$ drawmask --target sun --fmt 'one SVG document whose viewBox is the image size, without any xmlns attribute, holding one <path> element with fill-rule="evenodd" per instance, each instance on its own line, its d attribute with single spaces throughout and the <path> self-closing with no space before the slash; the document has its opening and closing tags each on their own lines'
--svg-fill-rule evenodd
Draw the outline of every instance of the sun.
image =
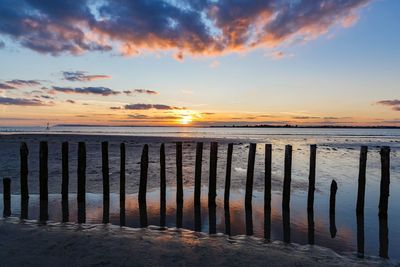
<svg viewBox="0 0 400 267">
<path fill-rule="evenodd" d="M 181 119 L 180 120 L 180 124 L 182 125 L 186 125 L 190 124 L 193 120 L 193 119 L 191 115 L 183 115 Z"/>
</svg>

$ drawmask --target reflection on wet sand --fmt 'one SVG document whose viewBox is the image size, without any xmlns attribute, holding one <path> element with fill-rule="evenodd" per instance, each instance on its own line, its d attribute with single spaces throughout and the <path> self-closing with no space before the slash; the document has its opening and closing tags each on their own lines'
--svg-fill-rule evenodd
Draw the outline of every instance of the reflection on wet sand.
<svg viewBox="0 0 400 267">
<path fill-rule="evenodd" d="M 252 210 L 246 212 L 243 193 L 235 191 L 231 193 L 229 209 L 224 208 L 223 191 L 217 191 L 215 211 L 215 218 L 209 218 L 207 189 L 202 187 L 201 206 L 196 209 L 193 200 L 194 188 L 184 188 L 184 194 L 185 198 L 182 210 L 182 227 L 186 229 L 201 231 L 206 233 L 210 232 L 210 221 L 215 224 L 215 232 L 235 236 L 252 232 L 257 237 L 264 238 L 264 213 L 263 192 L 255 191 L 253 197 Z M 143 218 L 147 218 L 147 224 L 159 226 L 160 220 L 160 191 L 147 192 L 145 212 L 141 213 L 137 194 L 127 194 L 125 208 L 126 226 L 138 228 L 143 224 Z M 318 218 L 315 222 L 315 236 L 316 244 L 328 247 L 338 251 L 354 251 L 356 239 L 351 229 L 338 227 L 339 238 L 331 239 L 329 235 L 329 222 L 328 218 Z M 103 214 L 102 195 L 86 193 L 87 202 L 78 204 L 81 208 L 77 214 L 77 203 L 75 194 L 69 194 L 69 219 L 73 222 L 78 221 L 77 215 L 85 215 L 87 223 L 101 223 Z M 308 226 L 306 213 L 296 210 L 291 210 L 290 228 L 291 232 L 291 242 L 302 244 L 308 244 Z M 271 240 L 283 240 L 283 223 L 279 195 L 274 195 L 271 207 Z M 166 206 L 165 221 L 167 227 L 176 227 L 176 193 L 175 188 L 167 188 L 166 195 Z M 54 221 L 62 221 L 64 211 L 60 195 L 49 194 L 49 220 Z M 110 223 L 120 226 L 120 206 L 118 194 L 110 194 Z M 31 195 L 29 205 L 29 219 L 39 219 L 39 195 Z M 19 195 L 12 195 L 12 215 L 20 215 L 20 199 Z"/>
</svg>

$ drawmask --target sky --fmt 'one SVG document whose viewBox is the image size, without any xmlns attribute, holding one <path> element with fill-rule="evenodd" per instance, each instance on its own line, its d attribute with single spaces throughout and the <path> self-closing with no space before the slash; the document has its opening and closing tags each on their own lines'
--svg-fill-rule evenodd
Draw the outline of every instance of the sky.
<svg viewBox="0 0 400 267">
<path fill-rule="evenodd" d="M 400 1 L 390 0 L 155 0 L 102 0 L 72 1 L 50 0 L 1 0 L 0 5 L 0 126 L 21 126 L 70 124 L 150 126 L 155 125 L 191 126 L 268 124 L 273 125 L 400 125 Z"/>
</svg>

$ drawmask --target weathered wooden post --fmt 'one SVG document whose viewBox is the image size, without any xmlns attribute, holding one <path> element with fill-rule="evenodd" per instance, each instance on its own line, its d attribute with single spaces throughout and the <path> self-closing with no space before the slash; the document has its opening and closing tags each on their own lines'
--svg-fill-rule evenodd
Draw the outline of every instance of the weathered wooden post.
<svg viewBox="0 0 400 267">
<path fill-rule="evenodd" d="M 314 144 L 310 146 L 310 155 L 309 176 L 309 182 L 308 193 L 307 204 L 308 226 L 308 243 L 310 244 L 314 244 L 315 242 L 315 236 L 314 231 L 315 226 L 314 219 L 314 195 L 315 189 L 316 167 L 316 152 L 317 146 Z"/>
<path fill-rule="evenodd" d="M 69 192 L 69 146 L 68 142 L 63 142 L 62 145 L 62 186 L 61 190 L 62 200 L 62 222 L 68 222 L 69 220 L 69 196 L 68 198 Z"/>
<path fill-rule="evenodd" d="M 27 145 L 25 142 L 22 142 L 20 148 L 20 175 L 21 199 L 29 199 L 28 180 L 28 155 L 29 153 Z"/>
<path fill-rule="evenodd" d="M 337 231 L 335 220 L 335 216 L 336 198 L 336 193 L 338 188 L 335 180 L 332 180 L 331 186 L 330 189 L 330 206 L 329 210 L 330 218 L 330 230 L 331 236 L 333 239 L 336 235 Z"/>
<path fill-rule="evenodd" d="M 248 165 L 247 170 L 246 186 L 245 199 L 246 222 L 246 234 L 249 235 L 253 235 L 252 209 L 252 200 L 253 188 L 254 174 L 254 170 L 256 151 L 256 145 L 255 143 L 251 143 L 249 147 Z"/>
<path fill-rule="evenodd" d="M 211 142 L 210 147 L 210 160 L 209 183 L 208 201 L 209 215 L 209 233 L 211 234 L 215 234 L 216 232 L 216 181 L 217 175 L 218 143 L 216 142 Z"/>
<path fill-rule="evenodd" d="M 264 185 L 265 183 L 264 192 L 264 237 L 267 241 L 271 239 L 271 195 L 272 167 L 272 145 L 270 144 L 266 144 L 265 147 L 265 178 Z"/>
<path fill-rule="evenodd" d="M 384 258 L 388 258 L 388 223 L 387 219 L 388 215 L 387 211 L 388 209 L 389 187 L 390 183 L 390 147 L 381 147 L 380 155 L 381 157 L 381 175 L 380 190 L 379 213 L 379 238 L 380 244 L 379 255 Z"/>
<path fill-rule="evenodd" d="M 109 167 L 108 146 L 108 142 L 102 142 L 102 165 L 103 185 L 103 216 L 102 223 L 106 224 L 109 223 L 109 216 L 110 198 L 109 177 Z"/>
<path fill-rule="evenodd" d="M 195 231 L 201 231 L 201 186 L 202 166 L 203 146 L 203 142 L 198 142 L 196 145 L 196 149 L 195 170 L 195 175 L 194 196 L 194 218 L 195 228 L 194 226 Z"/>
<path fill-rule="evenodd" d="M 284 231 L 283 230 L 284 237 L 284 242 L 289 243 L 290 243 L 291 239 L 290 226 L 290 202 L 291 180 L 292 158 L 292 146 L 290 145 L 286 145 L 285 147 L 285 151 L 284 174 L 284 181 L 283 186 L 282 205 L 283 225 Z"/>
<path fill-rule="evenodd" d="M 146 193 L 147 188 L 148 166 L 149 162 L 148 151 L 149 148 L 147 144 L 145 144 L 142 151 L 140 167 L 140 174 L 139 193 L 138 197 L 140 216 L 140 223 L 141 227 L 147 227 L 148 225 L 147 214 Z"/>
<path fill-rule="evenodd" d="M 225 182 L 224 201 L 224 207 L 229 207 L 230 190 L 231 184 L 231 174 L 232 162 L 233 144 L 231 143 L 228 144 L 227 155 L 226 174 Z"/>
<path fill-rule="evenodd" d="M 3 217 L 7 217 L 11 216 L 11 179 L 9 178 L 3 178 Z"/>
<path fill-rule="evenodd" d="M 20 148 L 20 179 L 21 201 L 21 214 L 20 219 L 27 219 L 28 217 L 28 204 L 29 200 L 28 179 L 28 155 L 29 153 L 27 145 L 25 142 L 22 142 Z"/>
<path fill-rule="evenodd" d="M 160 147 L 160 226 L 165 228 L 166 224 L 166 166 L 165 149 L 165 145 L 163 142 Z"/>
<path fill-rule="evenodd" d="M 44 221 L 48 220 L 48 146 L 47 142 L 43 141 L 40 142 L 39 155 L 39 174 L 40 208 L 40 221 Z"/>
<path fill-rule="evenodd" d="M 121 142 L 120 147 L 120 226 L 125 226 L 126 222 L 125 202 L 125 198 L 126 190 L 125 192 L 126 176 L 126 170 L 125 166 L 126 162 L 126 157 L 125 144 Z"/>
<path fill-rule="evenodd" d="M 182 227 L 183 205 L 183 181 L 182 160 L 182 142 L 177 142 L 176 145 L 176 169 L 177 167 L 176 176 L 177 187 L 176 198 L 177 207 L 176 214 L 176 225 L 177 229 Z"/>
<path fill-rule="evenodd" d="M 366 169 L 368 146 L 362 146 L 360 153 L 359 169 L 358 186 L 358 191 L 356 208 L 357 226 L 357 251 L 358 257 L 363 258 L 364 256 L 364 238 L 365 240 L 364 231 L 364 209 L 365 197 L 366 175 Z"/>
<path fill-rule="evenodd" d="M 78 145 L 78 157 L 77 178 L 78 179 L 77 184 L 78 188 L 77 192 L 78 212 L 78 223 L 85 223 L 86 221 L 86 194 L 85 190 L 86 180 L 86 146 L 84 142 L 79 142 Z"/>
</svg>

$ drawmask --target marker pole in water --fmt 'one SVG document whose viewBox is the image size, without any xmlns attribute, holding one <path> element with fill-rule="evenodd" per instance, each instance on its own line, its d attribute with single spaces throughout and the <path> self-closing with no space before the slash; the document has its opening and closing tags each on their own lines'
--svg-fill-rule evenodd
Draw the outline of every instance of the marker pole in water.
<svg viewBox="0 0 400 267">
<path fill-rule="evenodd" d="M 316 150 L 317 146 L 315 144 L 310 146 L 310 157 L 309 178 L 309 182 L 308 193 L 307 204 L 308 226 L 308 242 L 309 244 L 313 244 L 315 243 L 314 232 L 314 196 L 315 188 L 316 166 Z"/>
<path fill-rule="evenodd" d="M 86 180 L 86 146 L 84 142 L 79 142 L 78 145 L 78 158 L 77 177 L 78 179 L 77 184 L 78 188 L 77 192 L 78 212 L 78 223 L 85 223 L 86 221 L 86 212 L 85 208 L 86 202 L 86 194 L 85 190 Z"/>
<path fill-rule="evenodd" d="M 69 146 L 68 142 L 63 142 L 62 145 L 62 186 L 61 190 L 62 200 L 62 222 L 68 222 L 69 220 L 69 209 L 68 204 L 69 184 Z"/>
<path fill-rule="evenodd" d="M 43 141 L 40 142 L 39 155 L 39 176 L 40 198 L 40 221 L 44 221 L 48 220 L 48 146 L 47 142 Z"/>
<path fill-rule="evenodd" d="M 331 186 L 330 189 L 330 206 L 329 210 L 330 218 L 330 229 L 331 237 L 334 238 L 335 238 L 337 231 L 335 220 L 335 212 L 336 200 L 337 184 L 335 180 L 332 180 Z"/>
<path fill-rule="evenodd" d="M 253 231 L 252 210 L 252 202 L 253 186 L 254 174 L 254 170 L 256 151 L 256 145 L 255 143 L 251 143 L 249 147 L 248 165 L 247 170 L 246 186 L 245 201 L 246 223 L 246 234 L 249 235 L 253 235 Z"/>
<path fill-rule="evenodd" d="M 3 204 L 4 202 L 3 209 L 3 217 L 7 217 L 11 216 L 11 179 L 9 178 L 3 178 Z"/>
<path fill-rule="evenodd" d="M 195 178 L 194 199 L 194 207 L 195 231 L 201 231 L 201 186 L 202 166 L 203 146 L 203 142 L 198 142 L 196 145 L 196 149 L 195 170 Z"/>
<path fill-rule="evenodd" d="M 109 167 L 108 146 L 108 142 L 102 142 L 102 165 L 103 185 L 103 217 L 102 222 L 105 224 L 109 223 L 109 217 L 110 199 L 109 178 Z"/>
<path fill-rule="evenodd" d="M 177 204 L 176 219 L 176 227 L 181 229 L 182 225 L 183 205 L 183 181 L 182 160 L 182 142 L 177 142 L 176 145 L 176 164 L 177 172 L 176 170 L 177 178 L 176 176 L 177 182 L 176 203 Z"/>
<path fill-rule="evenodd" d="M 270 144 L 266 144 L 265 147 L 265 179 L 264 184 L 265 182 L 264 191 L 264 237 L 267 241 L 271 239 L 271 189 L 272 167 L 272 145 Z"/>
<path fill-rule="evenodd" d="M 291 239 L 290 228 L 290 202 L 291 180 L 292 157 L 292 146 L 290 145 L 286 145 L 285 147 L 285 151 L 284 174 L 284 180 L 283 187 L 282 204 L 283 226 L 283 238 L 284 242 L 289 243 L 290 243 Z"/>
<path fill-rule="evenodd" d="M 142 151 L 140 169 L 140 175 L 139 194 L 138 199 L 139 203 L 140 219 L 140 223 L 141 227 L 147 227 L 148 225 L 147 216 L 146 195 L 147 186 L 148 170 L 148 163 L 149 159 L 148 154 L 148 146 L 149 145 L 145 144 Z"/>
<path fill-rule="evenodd" d="M 390 147 L 382 147 L 380 152 L 381 158 L 381 177 L 380 190 L 379 213 L 379 236 L 380 246 L 379 255 L 384 258 L 388 258 L 388 227 L 387 216 L 389 192 L 390 178 Z"/>
<path fill-rule="evenodd" d="M 20 219 L 27 219 L 28 217 L 28 203 L 29 199 L 28 180 L 28 155 L 29 153 L 27 145 L 25 142 L 22 142 L 20 148 L 20 179 L 21 201 L 21 214 Z"/>
<path fill-rule="evenodd" d="M 165 151 L 165 144 L 161 144 L 160 149 L 160 225 L 161 227 L 165 227 L 166 223 L 166 172 Z"/>
<path fill-rule="evenodd" d="M 125 171 L 126 158 L 125 145 L 126 144 L 122 143 L 120 145 L 120 224 L 121 226 L 125 226 L 126 222 L 125 213 L 125 186 L 126 182 Z"/>
<path fill-rule="evenodd" d="M 209 215 L 209 233 L 211 234 L 215 234 L 216 232 L 216 187 L 217 171 L 217 167 L 218 143 L 216 142 L 211 142 L 210 147 L 210 160 L 209 183 L 208 201 Z"/>
<path fill-rule="evenodd" d="M 359 174 L 358 181 L 358 191 L 356 208 L 357 226 L 357 251 L 358 257 L 363 258 L 364 256 L 364 239 L 365 241 L 364 232 L 364 209 L 365 197 L 366 175 L 366 169 L 368 146 L 362 146 L 360 152 Z"/>
</svg>

